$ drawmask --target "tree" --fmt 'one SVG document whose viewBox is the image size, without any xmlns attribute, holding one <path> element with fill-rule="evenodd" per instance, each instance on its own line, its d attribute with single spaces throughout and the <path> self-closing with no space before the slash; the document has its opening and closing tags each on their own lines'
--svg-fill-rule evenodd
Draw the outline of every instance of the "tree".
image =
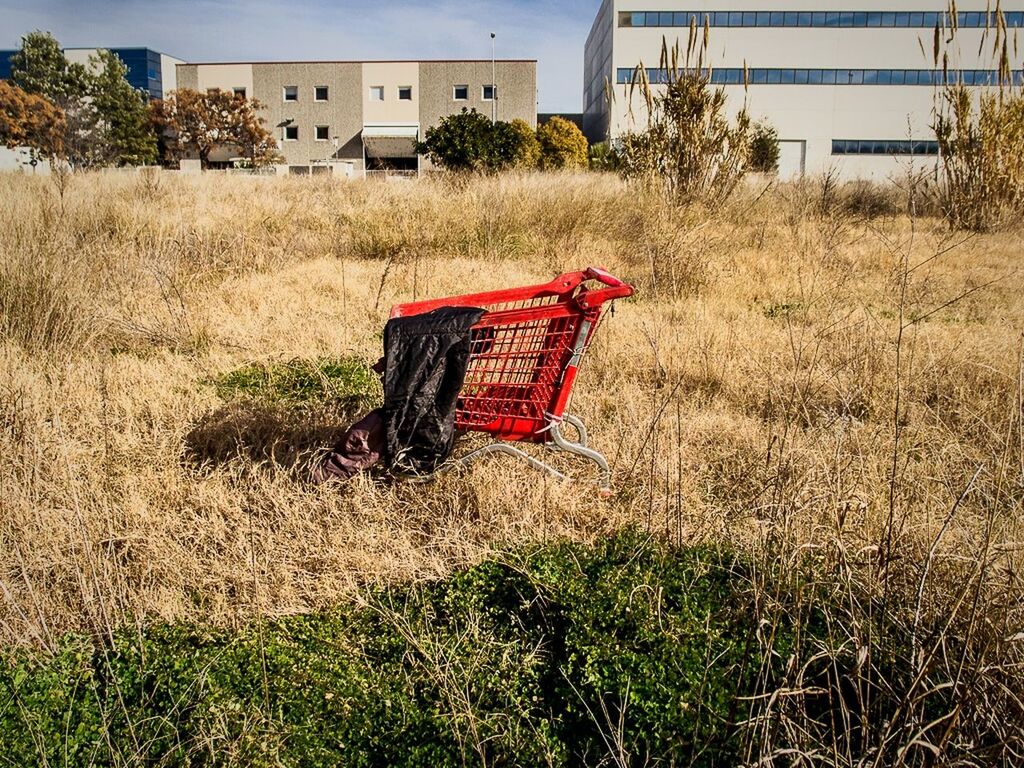
<svg viewBox="0 0 1024 768">
<path fill-rule="evenodd" d="M 189 154 L 197 154 L 203 168 L 208 167 L 210 155 L 215 148 L 233 147 L 254 166 L 266 165 L 276 159 L 276 143 L 256 113 L 263 106 L 258 102 L 217 89 L 201 92 L 190 89 L 176 89 L 165 100 L 154 102 L 151 106 L 153 123 L 167 133 L 168 159 L 179 160 Z"/>
<path fill-rule="evenodd" d="M 455 171 L 482 171 L 493 172 L 512 167 L 529 167 L 533 151 L 529 141 L 536 142 L 531 127 L 522 120 L 510 122 L 499 121 L 492 123 L 490 119 L 472 109 L 463 108 L 462 112 L 444 117 L 438 125 L 427 129 L 424 141 L 416 144 L 416 153 L 427 155 L 433 164 Z"/>
<path fill-rule="evenodd" d="M 127 82 L 127 66 L 115 54 L 107 50 L 102 50 L 92 59 L 95 73 L 91 80 L 89 91 L 92 106 L 96 111 L 102 124 L 104 142 L 110 161 L 118 165 L 131 165 L 150 164 L 157 159 L 156 137 L 149 121 L 146 97 Z"/>
<path fill-rule="evenodd" d="M 23 36 L 21 48 L 11 58 L 11 81 L 27 92 L 47 98 L 63 111 L 65 118 L 63 149 L 65 159 L 76 169 L 113 164 L 133 164 L 151 162 L 156 157 L 156 141 L 147 119 L 145 97 L 130 86 L 126 78 L 127 68 L 112 52 L 104 51 L 91 58 L 91 68 L 67 62 L 58 41 L 48 33 L 37 31 Z"/>
<path fill-rule="evenodd" d="M 476 111 L 463 108 L 460 113 L 446 116 L 437 125 L 427 129 L 424 141 L 416 143 L 416 152 L 425 155 L 435 164 L 452 171 L 471 171 L 492 169 L 494 164 L 493 141 L 493 126 L 490 119 Z"/>
<path fill-rule="evenodd" d="M 749 169 L 755 172 L 773 174 L 778 172 L 780 152 L 778 136 L 774 127 L 762 121 L 753 126 L 750 144 L 750 152 Z"/>
<path fill-rule="evenodd" d="M 526 169 L 536 168 L 540 163 L 541 150 L 536 131 L 524 120 L 517 118 L 510 122 L 511 130 L 516 134 L 517 140 L 513 162 L 514 167 Z"/>
<path fill-rule="evenodd" d="M 28 147 L 35 156 L 52 158 L 62 155 L 66 125 L 63 111 L 42 96 L 31 94 L 5 80 L 0 80 L 0 142 L 9 148 Z"/>
<path fill-rule="evenodd" d="M 13 54 L 10 61 L 11 69 L 11 82 L 28 93 L 42 95 L 60 108 L 67 109 L 70 102 L 81 100 L 88 94 L 90 77 L 88 71 L 83 65 L 67 61 L 58 41 L 49 33 L 36 30 L 22 37 L 21 48 Z"/>
<path fill-rule="evenodd" d="M 576 124 L 559 116 L 554 116 L 537 129 L 537 137 L 540 147 L 540 164 L 542 168 L 548 169 L 571 168 L 585 168 L 588 163 L 588 142 Z"/>
</svg>

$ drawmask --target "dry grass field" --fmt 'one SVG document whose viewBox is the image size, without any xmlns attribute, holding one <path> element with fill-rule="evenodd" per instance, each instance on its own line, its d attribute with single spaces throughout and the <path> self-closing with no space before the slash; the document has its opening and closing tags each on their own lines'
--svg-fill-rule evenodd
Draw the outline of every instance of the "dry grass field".
<svg viewBox="0 0 1024 768">
<path fill-rule="evenodd" d="M 606 175 L 512 175 L 454 183 L 441 178 L 399 183 L 89 173 L 66 183 L 20 175 L 0 176 L 0 642 L 49 648 L 71 629 L 98 634 L 154 618 L 228 625 L 332 605 L 368 584 L 428 579 L 478 561 L 496 548 L 566 537 L 587 542 L 629 525 L 679 543 L 727 545 L 782 579 L 819 575 L 831 585 L 853 631 L 837 641 L 853 653 L 871 646 L 872 619 L 890 614 L 912 635 L 921 669 L 945 665 L 949 684 L 970 690 L 957 722 L 1009 734 L 1015 724 L 980 721 L 1003 718 L 1024 671 L 1024 566 L 1023 277 L 1019 231 L 974 236 L 951 232 L 941 219 L 888 212 L 886 194 L 806 184 L 744 189 L 721 211 L 680 210 Z M 395 302 L 539 282 L 594 263 L 637 285 L 638 293 L 604 318 L 580 377 L 572 406 L 614 465 L 613 495 L 601 499 L 586 466 L 569 463 L 576 480 L 558 484 L 503 456 L 421 487 L 363 479 L 340 491 L 304 483 L 306 465 L 352 418 L 351 409 L 221 399 L 214 382 L 246 364 L 348 358 L 376 361 L 389 306 Z M 965 640 L 956 658 L 947 654 L 946 633 Z"/>
</svg>

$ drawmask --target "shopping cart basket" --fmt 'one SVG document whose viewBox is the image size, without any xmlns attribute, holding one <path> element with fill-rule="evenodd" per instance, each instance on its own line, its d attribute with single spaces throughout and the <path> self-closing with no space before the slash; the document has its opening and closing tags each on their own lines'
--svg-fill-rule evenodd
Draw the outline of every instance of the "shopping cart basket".
<svg viewBox="0 0 1024 768">
<path fill-rule="evenodd" d="M 455 425 L 458 432 L 480 432 L 492 436 L 497 441 L 471 452 L 455 461 L 463 466 L 484 455 L 503 452 L 526 460 L 531 466 L 563 479 L 564 475 L 546 463 L 509 443 L 530 442 L 585 457 L 599 465 L 601 489 L 607 491 L 610 486 L 610 471 L 605 457 L 588 446 L 586 429 L 580 419 L 565 413 L 581 360 L 601 316 L 604 302 L 632 295 L 634 288 L 600 268 L 591 267 L 583 271 L 563 274 L 546 284 L 402 304 L 392 307 L 391 318 L 421 314 L 444 306 L 470 306 L 487 310 L 472 330 L 470 357 L 464 383 L 456 406 Z M 565 439 L 560 428 L 564 420 L 579 433 L 576 442 Z"/>
</svg>

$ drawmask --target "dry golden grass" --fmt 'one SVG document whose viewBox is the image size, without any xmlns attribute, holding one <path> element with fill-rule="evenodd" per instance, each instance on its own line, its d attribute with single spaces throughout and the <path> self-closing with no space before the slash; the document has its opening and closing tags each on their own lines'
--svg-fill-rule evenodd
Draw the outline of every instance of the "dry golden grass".
<svg viewBox="0 0 1024 768">
<path fill-rule="evenodd" d="M 68 629 L 97 631 L 145 617 L 232 623 L 329 605 L 367 581 L 428 578 L 482 557 L 492 546 L 562 536 L 588 539 L 630 523 L 683 542 L 719 542 L 785 563 L 807 556 L 915 620 L 921 616 L 983 615 L 1005 658 L 1021 625 L 1022 486 L 1021 363 L 1024 297 L 1018 232 L 963 238 L 935 219 L 856 219 L 838 202 L 823 204 L 815 184 L 745 192 L 717 215 L 672 208 L 605 175 L 525 175 L 450 183 L 442 179 L 399 184 L 205 176 L 198 179 L 111 174 L 77 176 L 63 193 L 49 180 L 19 175 L 0 176 L 0 641 L 50 646 Z M 580 379 L 572 409 L 588 422 L 596 446 L 614 460 L 614 496 L 601 500 L 587 481 L 557 484 L 503 457 L 425 487 L 357 482 L 342 492 L 302 483 L 302 465 L 278 465 L 206 447 L 208 461 L 197 463 L 186 445 L 194 429 L 227 446 L 246 418 L 264 441 L 303 441 L 305 460 L 350 414 L 319 414 L 308 431 L 257 411 L 224 420 L 210 379 L 246 362 L 351 355 L 375 361 L 388 308 L 395 302 L 541 281 L 599 263 L 639 286 L 639 295 L 605 318 Z"/>
</svg>

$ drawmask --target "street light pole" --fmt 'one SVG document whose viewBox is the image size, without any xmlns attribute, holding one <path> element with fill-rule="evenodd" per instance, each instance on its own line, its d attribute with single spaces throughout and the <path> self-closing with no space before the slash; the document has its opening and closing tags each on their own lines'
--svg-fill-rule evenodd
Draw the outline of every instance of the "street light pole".
<svg viewBox="0 0 1024 768">
<path fill-rule="evenodd" d="M 490 35 L 492 44 L 492 81 L 491 85 L 492 89 L 492 103 L 491 107 L 492 117 L 492 126 L 496 121 L 496 102 L 497 98 L 496 77 L 495 52 L 495 33 L 491 31 Z"/>
</svg>

